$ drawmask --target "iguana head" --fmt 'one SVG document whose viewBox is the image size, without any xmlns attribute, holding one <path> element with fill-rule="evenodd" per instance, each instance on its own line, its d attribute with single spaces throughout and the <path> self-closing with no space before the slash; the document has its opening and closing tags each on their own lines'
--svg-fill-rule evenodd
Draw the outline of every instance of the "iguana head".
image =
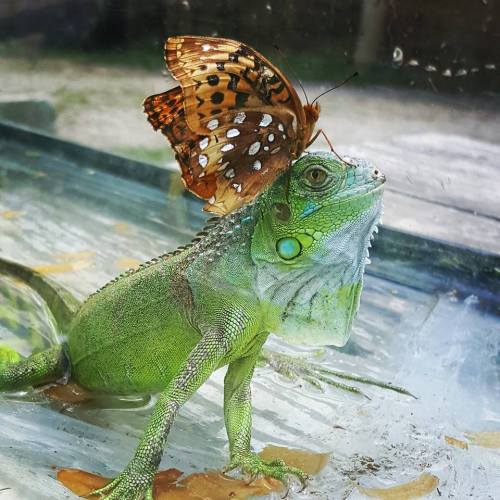
<svg viewBox="0 0 500 500">
<path fill-rule="evenodd" d="M 300 158 L 258 201 L 259 218 L 254 229 L 251 251 L 257 270 L 256 291 L 279 318 L 275 332 L 290 341 L 316 345 L 344 345 L 348 339 L 352 322 L 358 308 L 364 268 L 372 234 L 379 220 L 382 209 L 382 192 L 385 179 L 379 170 L 364 160 L 350 160 L 350 164 L 340 162 L 332 153 L 310 153 Z"/>
</svg>

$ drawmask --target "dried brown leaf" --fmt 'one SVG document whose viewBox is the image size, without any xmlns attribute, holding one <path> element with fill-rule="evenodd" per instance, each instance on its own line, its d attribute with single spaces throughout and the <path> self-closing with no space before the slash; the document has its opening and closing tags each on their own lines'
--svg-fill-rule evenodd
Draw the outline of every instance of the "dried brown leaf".
<svg viewBox="0 0 500 500">
<path fill-rule="evenodd" d="M 113 224 L 113 227 L 116 232 L 120 234 L 127 235 L 132 233 L 133 232 L 133 228 L 128 224 L 123 222 L 117 222 Z"/>
<path fill-rule="evenodd" d="M 84 259 L 88 259 L 94 257 L 97 253 L 93 251 L 83 251 L 79 252 L 69 252 L 61 253 L 53 256 L 58 260 L 67 261 L 71 261 Z"/>
<path fill-rule="evenodd" d="M 275 479 L 261 478 L 251 482 L 230 478 L 216 471 L 193 474 L 179 481 L 183 473 L 176 469 L 170 469 L 159 472 L 155 477 L 153 488 L 155 500 L 243 500 L 249 497 L 266 495 L 283 490 L 283 484 Z M 87 495 L 92 491 L 102 487 L 108 483 L 110 479 L 75 469 L 60 469 L 57 474 L 57 479 L 76 494 L 82 496 Z"/>
<path fill-rule="evenodd" d="M 91 393 L 79 386 L 78 384 L 71 382 L 67 384 L 56 384 L 44 389 L 43 393 L 49 398 L 55 401 L 60 401 L 72 404 L 80 403 L 86 401 L 92 397 Z"/>
<path fill-rule="evenodd" d="M 265 460 L 282 459 L 287 465 L 299 468 L 308 474 L 312 475 L 317 474 L 325 467 L 328 462 L 330 454 L 328 453 L 318 453 L 305 450 L 293 449 L 271 445 L 269 445 L 260 452 L 259 456 Z"/>
<path fill-rule="evenodd" d="M 80 260 L 82 261 L 68 262 L 58 263 L 41 265 L 32 267 L 34 270 L 42 274 L 54 274 L 71 272 L 80 269 L 88 267 L 93 263 L 87 260 Z"/>
<path fill-rule="evenodd" d="M 121 258 L 116 260 L 116 264 L 119 268 L 124 269 L 129 269 L 138 267 L 141 263 L 141 261 L 137 259 L 131 258 Z"/>
<path fill-rule="evenodd" d="M 419 478 L 410 482 L 388 488 L 368 488 L 356 485 L 360 492 L 372 498 L 376 498 L 384 500 L 407 500 L 420 498 L 432 492 L 439 484 L 439 479 L 435 476 L 424 472 Z"/>
<path fill-rule="evenodd" d="M 500 431 L 493 431 L 491 432 L 476 432 L 466 433 L 466 437 L 471 442 L 469 443 L 474 445 L 486 448 L 494 448 L 492 449 L 500 448 Z"/>
<path fill-rule="evenodd" d="M 450 445 L 459 448 L 464 449 L 468 449 L 468 443 L 466 442 L 450 436 L 445 436 L 445 442 Z"/>
<path fill-rule="evenodd" d="M 25 215 L 25 212 L 10 210 L 6 210 L 8 211 L 4 211 L 0 212 L 0 217 L 1 217 L 7 220 L 11 220 L 17 218 L 19 218 Z"/>
</svg>

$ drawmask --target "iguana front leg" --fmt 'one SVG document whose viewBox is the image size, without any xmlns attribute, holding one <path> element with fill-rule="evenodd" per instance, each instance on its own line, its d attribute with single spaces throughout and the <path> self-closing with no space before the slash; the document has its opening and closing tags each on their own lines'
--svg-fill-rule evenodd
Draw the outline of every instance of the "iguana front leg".
<svg viewBox="0 0 500 500">
<path fill-rule="evenodd" d="M 243 357 L 238 359 L 230 364 L 224 382 L 224 419 L 229 440 L 230 454 L 230 463 L 226 471 L 238 468 L 252 476 L 263 475 L 273 477 L 285 483 L 290 475 L 295 476 L 304 484 L 308 476 L 300 469 L 288 466 L 281 460 L 266 461 L 251 451 L 252 415 L 251 390 L 250 385 L 255 365 L 268 334 L 263 332 L 256 340 L 252 350 Z"/>
<path fill-rule="evenodd" d="M 143 436 L 133 458 L 119 476 L 106 486 L 89 494 L 90 495 L 108 494 L 105 498 L 112 500 L 134 500 L 142 498 L 152 499 L 152 482 L 162 457 L 167 437 L 179 408 L 184 404 L 220 365 L 225 357 L 229 354 L 238 340 L 245 332 L 244 314 L 236 314 L 228 318 L 223 322 L 226 326 L 205 334 L 191 352 L 179 373 L 173 378 L 168 387 L 160 396 L 155 406 Z"/>
</svg>

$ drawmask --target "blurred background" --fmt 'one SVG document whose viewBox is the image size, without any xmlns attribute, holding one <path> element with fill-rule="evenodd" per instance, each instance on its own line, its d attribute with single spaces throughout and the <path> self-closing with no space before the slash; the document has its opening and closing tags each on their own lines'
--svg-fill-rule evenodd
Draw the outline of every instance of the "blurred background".
<svg viewBox="0 0 500 500">
<path fill-rule="evenodd" d="M 277 64 L 294 81 L 296 76 L 303 82 L 310 100 L 357 70 L 361 76 L 321 98 L 322 111 L 319 123 L 341 154 L 355 154 L 373 159 L 388 176 L 387 217 L 392 225 L 413 232 L 500 252 L 499 162 L 500 116 L 500 0 L 455 0 L 407 2 L 396 0 L 313 0 L 306 1 L 157 0 L 1 0 L 0 5 L 0 118 L 21 122 L 69 140 L 163 166 L 176 168 L 168 141 L 151 129 L 142 111 L 143 98 L 174 86 L 163 63 L 163 45 L 167 35 L 194 34 L 235 38 L 253 46 Z M 312 148 L 327 148 L 326 143 L 318 140 Z M 276 44 L 284 54 L 286 63 L 277 55 Z"/>
</svg>

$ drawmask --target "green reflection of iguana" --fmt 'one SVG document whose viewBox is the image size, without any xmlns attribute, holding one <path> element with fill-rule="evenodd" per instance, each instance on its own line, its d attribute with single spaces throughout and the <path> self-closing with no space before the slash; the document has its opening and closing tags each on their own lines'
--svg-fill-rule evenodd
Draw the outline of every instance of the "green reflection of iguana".
<svg viewBox="0 0 500 500">
<path fill-rule="evenodd" d="M 80 305 L 61 289 L 43 286 L 44 278 L 22 266 L 2 261 L 0 269 L 27 281 L 42 293 L 67 339 L 65 343 L 23 359 L 12 349 L 0 347 L 0 390 L 7 391 L 57 380 L 69 373 L 71 379 L 88 390 L 113 394 L 161 393 L 133 458 L 117 478 L 100 491 L 112 499 L 152 498 L 152 480 L 159 464 L 172 423 L 180 408 L 216 369 L 228 365 L 224 383 L 224 416 L 230 447 L 230 466 L 251 474 L 264 474 L 285 481 L 290 474 L 305 481 L 305 473 L 280 461 L 265 461 L 252 452 L 250 444 L 252 412 L 250 384 L 257 359 L 270 331 L 288 340 L 313 345 L 344 345 L 348 339 L 352 322 L 358 308 L 367 249 L 381 212 L 384 177 L 370 164 L 360 161 L 345 165 L 328 153 L 314 153 L 301 158 L 252 204 L 235 213 L 210 222 L 191 244 L 145 264 L 106 285 Z"/>
</svg>

